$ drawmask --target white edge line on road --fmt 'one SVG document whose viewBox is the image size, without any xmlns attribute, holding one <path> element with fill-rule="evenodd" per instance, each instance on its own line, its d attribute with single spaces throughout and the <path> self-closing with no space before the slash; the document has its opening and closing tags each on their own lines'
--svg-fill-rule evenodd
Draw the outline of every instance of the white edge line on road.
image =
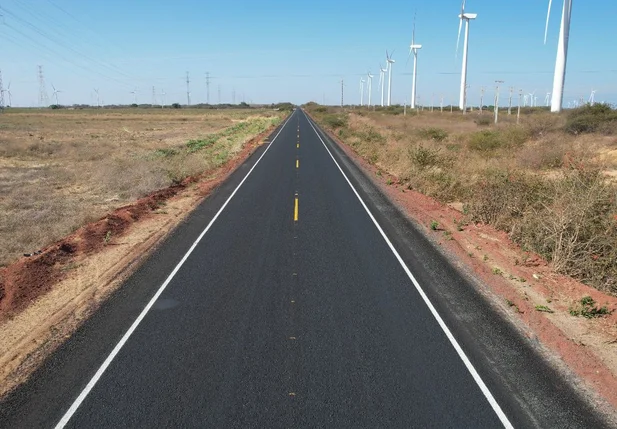
<svg viewBox="0 0 617 429">
<path fill-rule="evenodd" d="M 54 429 L 59 429 L 64 428 L 90 392 L 136 329 L 162 293 L 166 288 L 202 239 L 252 172 L 259 163 L 279 135 L 283 130 L 293 115 L 293 112 L 287 119 L 261 156 L 228 198 L 219 210 L 172 271 L 151 299 L 102 364 L 94 375 L 57 424 Z"/>
<path fill-rule="evenodd" d="M 449 329 L 418 282 L 413 275 L 371 212 L 334 157 L 310 119 L 306 116 L 309 123 L 315 132 L 330 156 L 349 185 L 374 224 L 402 267 L 447 337 L 491 406 L 505 428 L 512 429 L 514 428 L 492 394 Z"/>
</svg>

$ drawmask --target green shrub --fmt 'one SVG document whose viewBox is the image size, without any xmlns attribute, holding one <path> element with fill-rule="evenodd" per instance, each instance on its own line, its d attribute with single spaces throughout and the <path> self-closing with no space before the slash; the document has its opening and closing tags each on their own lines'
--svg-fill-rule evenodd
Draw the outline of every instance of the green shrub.
<svg viewBox="0 0 617 429">
<path fill-rule="evenodd" d="M 332 128 L 342 128 L 347 126 L 347 117 L 345 117 L 338 115 L 329 114 L 329 115 L 324 116 L 323 121 L 326 125 Z"/>
<path fill-rule="evenodd" d="M 607 306 L 597 307 L 594 299 L 590 296 L 585 296 L 578 302 L 577 302 L 575 306 L 571 307 L 569 311 L 572 316 L 581 316 L 590 319 L 609 315 L 613 311 L 608 310 Z"/>
<path fill-rule="evenodd" d="M 599 132 L 606 134 L 611 134 L 617 131 L 617 111 L 608 104 L 600 104 L 590 105 L 588 104 L 570 112 L 566 120 L 565 131 L 571 134 L 577 134 Z"/>
<path fill-rule="evenodd" d="M 490 152 L 495 150 L 503 146 L 499 131 L 484 130 L 472 134 L 468 145 L 470 149 L 481 152 Z"/>
<path fill-rule="evenodd" d="M 441 165 L 444 161 L 444 157 L 441 153 L 441 148 L 432 148 L 419 145 L 418 146 L 410 147 L 408 150 L 408 154 L 411 161 L 415 166 L 421 169 L 433 167 Z"/>
<path fill-rule="evenodd" d="M 428 128 L 424 129 L 420 129 L 418 133 L 421 138 L 433 140 L 440 142 L 448 138 L 448 134 L 445 130 L 438 128 Z"/>
</svg>

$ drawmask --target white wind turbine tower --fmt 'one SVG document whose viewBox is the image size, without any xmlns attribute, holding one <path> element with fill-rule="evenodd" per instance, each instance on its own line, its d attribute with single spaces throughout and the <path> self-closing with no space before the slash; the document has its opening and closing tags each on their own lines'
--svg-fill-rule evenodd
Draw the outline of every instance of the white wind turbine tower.
<svg viewBox="0 0 617 429">
<path fill-rule="evenodd" d="M 551 112 L 561 112 L 563 105 L 563 93 L 565 81 L 567 59 L 569 38 L 572 7 L 572 0 L 564 0 L 563 5 L 562 16 L 558 46 L 554 78 L 551 108 Z M 552 3 L 552 0 L 549 1 L 545 32 L 545 39 L 544 43 L 546 44 L 548 29 Z"/>
<path fill-rule="evenodd" d="M 134 104 L 137 104 L 137 94 L 138 90 L 136 87 L 135 90 L 134 90 L 129 93 L 133 94 L 134 100 Z"/>
<path fill-rule="evenodd" d="M 372 79 L 374 76 L 369 72 L 367 73 L 368 81 L 368 106 L 369 110 L 371 106 L 372 90 Z"/>
<path fill-rule="evenodd" d="M 592 90 L 588 102 L 592 107 L 595 103 L 595 96 L 596 90 Z M 9 101 L 10 99 L 10 91 L 9 93 Z M 9 87 L 10 89 L 10 85 L 9 83 Z"/>
<path fill-rule="evenodd" d="M 57 90 L 53 84 L 52 83 L 53 92 L 52 96 L 55 97 L 56 105 L 59 106 L 58 95 L 58 93 L 62 92 L 61 90 Z"/>
<path fill-rule="evenodd" d="M 390 106 L 391 104 L 391 95 L 392 71 L 392 66 L 394 62 L 396 61 L 392 59 L 392 54 L 388 54 L 388 51 L 386 50 L 387 63 L 388 73 L 388 98 L 387 105 Z"/>
<path fill-rule="evenodd" d="M 462 1 L 461 13 L 459 16 L 460 21 L 459 26 L 459 30 L 457 42 L 457 54 L 460 41 L 460 37 L 463 23 L 465 20 L 465 35 L 463 51 L 463 57 L 461 81 L 459 108 L 465 112 L 466 104 L 467 73 L 469 28 L 470 20 L 477 19 L 477 14 L 465 13 L 465 0 Z"/>
<path fill-rule="evenodd" d="M 381 107 L 384 107 L 384 97 L 385 79 L 385 72 L 386 74 L 388 68 L 384 69 L 382 67 L 380 63 L 380 78 L 379 85 L 381 89 Z"/>
<path fill-rule="evenodd" d="M 164 108 L 165 102 L 165 100 L 164 99 L 166 94 L 164 90 L 162 88 L 161 90 L 161 99 L 160 97 L 161 103 L 161 108 Z"/>
<path fill-rule="evenodd" d="M 422 48 L 423 45 L 415 44 L 415 15 L 414 17 L 414 23 L 412 35 L 412 43 L 411 41 L 409 56 L 413 53 L 414 57 L 413 71 L 412 84 L 412 91 L 410 103 L 410 109 L 416 109 L 417 77 L 417 60 L 418 50 Z"/>
<path fill-rule="evenodd" d="M 548 107 L 550 102 L 550 97 L 551 93 L 549 92 L 546 93 L 545 102 L 545 106 Z"/>
<path fill-rule="evenodd" d="M 364 82 L 365 82 L 363 78 L 361 78 L 360 81 L 360 106 L 363 106 L 364 88 Z"/>
</svg>

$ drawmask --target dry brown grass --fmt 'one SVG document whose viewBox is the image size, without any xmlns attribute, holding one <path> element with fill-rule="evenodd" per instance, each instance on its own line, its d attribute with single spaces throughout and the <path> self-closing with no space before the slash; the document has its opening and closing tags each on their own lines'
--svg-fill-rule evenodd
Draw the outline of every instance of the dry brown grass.
<svg viewBox="0 0 617 429">
<path fill-rule="evenodd" d="M 516 125 L 516 115 L 501 114 L 498 127 L 482 118 L 492 118 L 492 112 L 468 114 L 424 111 L 419 114 L 394 115 L 384 111 L 345 111 L 331 108 L 327 111 L 314 112 L 315 116 L 368 161 L 398 178 L 406 186 L 447 203 L 463 203 L 469 220 L 485 222 L 505 231 L 526 248 L 537 252 L 549 260 L 556 271 L 571 275 L 602 290 L 617 294 L 617 266 L 614 243 L 617 239 L 617 186 L 617 140 L 611 130 L 614 122 L 596 128 L 604 132 L 575 135 L 569 131 L 570 117 L 542 112 L 529 112 L 521 117 L 521 125 Z"/>
<path fill-rule="evenodd" d="M 98 110 L 53 111 L 24 110 L 8 111 L 0 117 L 0 265 L 5 265 L 22 254 L 33 252 L 71 232 L 88 221 L 95 220 L 117 207 L 188 176 L 204 172 L 223 163 L 239 151 L 247 140 L 266 129 L 269 125 L 280 120 L 282 113 L 263 110 L 220 111 L 192 110 Z M 207 138 L 215 133 L 226 134 L 209 147 L 189 153 L 186 149 L 187 141 Z"/>
</svg>

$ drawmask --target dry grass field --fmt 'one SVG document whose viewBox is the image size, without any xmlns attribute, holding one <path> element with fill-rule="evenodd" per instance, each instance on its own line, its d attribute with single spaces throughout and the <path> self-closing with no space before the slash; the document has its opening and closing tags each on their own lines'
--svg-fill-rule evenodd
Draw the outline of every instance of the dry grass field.
<svg viewBox="0 0 617 429">
<path fill-rule="evenodd" d="M 617 294 L 617 188 L 617 112 L 608 106 L 589 106 L 561 115 L 553 115 L 545 111 L 525 111 L 518 126 L 515 114 L 509 116 L 502 111 L 500 125 L 493 125 L 492 112 L 462 114 L 458 112 L 424 111 L 403 116 L 401 108 L 378 109 L 374 111 L 331 108 L 310 104 L 306 107 L 317 120 L 369 162 L 397 178 L 403 186 L 461 208 L 468 222 L 482 222 L 507 232 L 511 238 L 525 249 L 536 252 L 550 262 L 555 271 L 566 274 L 606 292 Z"/>
<path fill-rule="evenodd" d="M 83 224 L 98 219 L 106 213 L 153 191 L 181 181 L 188 176 L 204 173 L 222 164 L 239 152 L 246 141 L 280 121 L 284 113 L 270 110 L 197 110 L 185 109 L 63 110 L 59 111 L 11 109 L 0 115 L 0 266 L 8 264 L 25 253 L 31 253 L 70 233 Z"/>
</svg>

